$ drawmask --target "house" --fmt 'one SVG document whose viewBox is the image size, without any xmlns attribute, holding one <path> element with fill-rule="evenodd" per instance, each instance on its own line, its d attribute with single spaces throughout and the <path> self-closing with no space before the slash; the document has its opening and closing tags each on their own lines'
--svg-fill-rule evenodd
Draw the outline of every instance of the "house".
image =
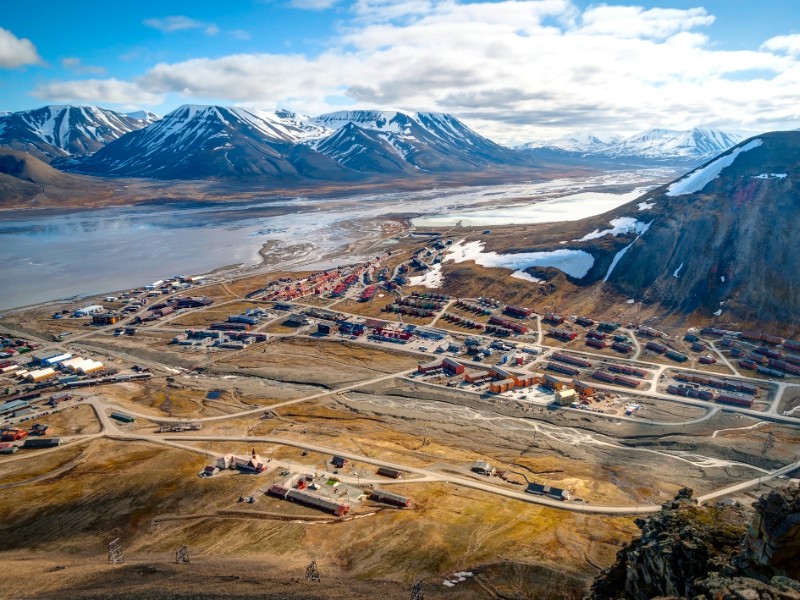
<svg viewBox="0 0 800 600">
<path fill-rule="evenodd" d="M 334 467 L 339 468 L 343 468 L 349 462 L 346 458 L 339 456 L 335 456 L 331 459 L 331 463 Z"/>
<path fill-rule="evenodd" d="M 494 473 L 494 469 L 488 462 L 479 460 L 474 463 L 471 468 L 471 471 L 478 474 L 489 476 Z"/>
</svg>

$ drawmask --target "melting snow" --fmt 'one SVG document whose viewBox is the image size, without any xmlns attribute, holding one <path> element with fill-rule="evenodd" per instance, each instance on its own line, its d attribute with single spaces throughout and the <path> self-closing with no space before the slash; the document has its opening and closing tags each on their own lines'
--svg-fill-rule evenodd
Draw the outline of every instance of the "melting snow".
<svg viewBox="0 0 800 600">
<path fill-rule="evenodd" d="M 652 209 L 656 204 L 657 203 L 653 201 L 653 202 L 644 201 L 637 204 L 637 206 L 639 211 L 648 210 Z"/>
<path fill-rule="evenodd" d="M 684 265 L 683 261 L 678 268 L 673 272 L 673 277 L 678 278 L 679 278 L 679 274 L 682 269 Z"/>
<path fill-rule="evenodd" d="M 717 317 L 719 317 L 722 313 L 722 309 L 718 309 L 717 311 L 714 311 L 713 315 Z"/>
<path fill-rule="evenodd" d="M 490 268 L 506 268 L 520 271 L 533 266 L 557 268 L 569 276 L 579 279 L 585 276 L 594 264 L 594 257 L 585 251 L 579 250 L 560 249 L 547 252 L 534 252 L 507 254 L 499 254 L 495 252 L 483 252 L 484 245 L 483 241 L 475 241 L 462 244 L 463 240 L 449 247 L 445 261 L 450 260 L 457 263 L 469 261 L 474 261 L 478 265 Z"/>
<path fill-rule="evenodd" d="M 607 281 L 619 261 L 633 244 L 638 240 L 640 236 L 637 236 L 633 242 L 619 251 L 615 256 L 603 280 L 605 282 Z"/>
<path fill-rule="evenodd" d="M 612 235 L 616 236 L 631 233 L 636 233 L 640 235 L 646 232 L 652 222 L 648 223 L 642 223 L 631 217 L 621 217 L 610 221 L 612 228 L 603 230 L 596 229 L 596 230 L 575 241 L 585 241 L 600 238 L 606 235 Z"/>
<path fill-rule="evenodd" d="M 725 276 L 721 276 L 720 279 L 723 284 L 726 280 Z"/>
<path fill-rule="evenodd" d="M 633 304 L 635 303 L 635 299 L 629 299 L 625 302 L 628 304 Z"/>
<path fill-rule="evenodd" d="M 753 178 L 760 179 L 766 179 L 775 178 L 782 179 L 787 177 L 787 173 L 763 173 L 756 176 L 753 176 Z"/>
<path fill-rule="evenodd" d="M 441 286 L 443 279 L 443 274 L 441 268 L 441 264 L 436 264 L 422 275 L 409 278 L 409 284 L 415 286 L 420 285 L 429 288 L 438 288 Z"/>
<path fill-rule="evenodd" d="M 740 153 L 745 152 L 758 147 L 763 143 L 761 139 L 756 139 L 751 141 L 743 146 L 735 148 L 732 152 L 717 159 L 705 166 L 690 173 L 681 179 L 671 184 L 667 190 L 666 196 L 678 196 L 695 193 L 700 191 L 713 180 L 718 177 L 721 171 L 732 164 Z"/>
<path fill-rule="evenodd" d="M 535 277 L 523 270 L 517 270 L 511 274 L 511 277 L 514 278 L 527 281 L 534 283 L 538 283 L 542 281 L 542 280 Z"/>
</svg>

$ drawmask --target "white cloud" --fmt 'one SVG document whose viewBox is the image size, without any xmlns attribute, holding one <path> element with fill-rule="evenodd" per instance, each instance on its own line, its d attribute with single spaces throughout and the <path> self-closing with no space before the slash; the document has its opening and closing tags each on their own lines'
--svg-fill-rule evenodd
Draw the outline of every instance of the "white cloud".
<svg viewBox="0 0 800 600">
<path fill-rule="evenodd" d="M 288 4 L 292 7 L 305 10 L 324 10 L 330 8 L 339 2 L 336 0 L 290 0 Z"/>
<path fill-rule="evenodd" d="M 105 67 L 86 65 L 82 64 L 81 58 L 73 57 L 68 57 L 61 60 L 61 63 L 63 67 L 72 71 L 78 74 L 102 75 L 106 73 Z"/>
<path fill-rule="evenodd" d="M 218 26 L 212 23 L 205 23 L 186 16 L 177 15 L 179 16 L 170 16 L 162 18 L 150 18 L 143 20 L 143 24 L 148 27 L 159 30 L 164 33 L 170 33 L 183 30 L 198 29 L 203 29 L 207 35 L 215 35 L 219 33 Z"/>
<path fill-rule="evenodd" d="M 711 25 L 714 21 L 714 17 L 708 14 L 704 8 L 695 8 L 686 10 L 654 8 L 646 10 L 638 6 L 615 6 L 601 5 L 589 7 L 582 15 L 580 31 L 587 34 L 597 34 L 608 35 L 619 38 L 642 38 L 665 39 L 679 32 L 688 31 L 697 27 Z"/>
<path fill-rule="evenodd" d="M 0 68 L 13 68 L 26 65 L 31 65 L 44 64 L 35 46 L 30 40 L 23 38 L 18 38 L 9 30 L 0 27 Z"/>
<path fill-rule="evenodd" d="M 71 101 L 84 102 L 92 104 L 106 103 L 113 104 L 153 106 L 163 102 L 163 97 L 143 89 L 136 83 L 117 80 L 118 79 L 93 79 L 50 83 L 39 86 L 34 92 L 35 97 L 49 101 Z"/>
<path fill-rule="evenodd" d="M 582 11 L 568 0 L 459 2 L 455 0 L 355 0 L 349 21 L 340 23 L 336 37 L 324 41 L 321 54 L 241 54 L 157 64 L 129 85 L 139 94 L 151 94 L 155 99 L 171 93 L 189 102 L 210 98 L 265 107 L 284 106 L 311 114 L 342 108 L 342 98 L 349 98 L 353 107 L 394 107 L 451 112 L 486 135 L 505 142 L 520 142 L 541 137 L 550 138 L 576 131 L 623 134 L 654 127 L 686 128 L 699 124 L 757 130 L 800 127 L 800 64 L 789 52 L 795 36 L 771 39 L 760 49 L 729 51 L 719 49 L 705 28 L 715 19 L 702 8 L 688 10 L 595 6 Z"/>
<path fill-rule="evenodd" d="M 792 34 L 790 35 L 782 35 L 771 38 L 764 43 L 761 48 L 767 51 L 777 52 L 789 54 L 795 56 L 800 55 L 800 34 Z"/>
</svg>

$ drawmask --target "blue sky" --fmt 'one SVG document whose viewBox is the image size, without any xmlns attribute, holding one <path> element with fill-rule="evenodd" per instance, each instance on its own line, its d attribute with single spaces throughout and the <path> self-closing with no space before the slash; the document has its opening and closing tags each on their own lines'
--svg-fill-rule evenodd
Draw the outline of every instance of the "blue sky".
<svg viewBox="0 0 800 600">
<path fill-rule="evenodd" d="M 15 111 L 53 103 L 94 104 L 120 110 L 148 109 L 162 115 L 184 103 L 238 104 L 268 109 L 283 107 L 312 114 L 344 108 L 397 108 L 451 112 L 487 135 L 509 142 L 581 132 L 628 133 L 651 127 L 683 128 L 700 125 L 754 130 L 800 128 L 800 4 L 791 0 L 664 1 L 599 3 L 582 0 L 474 1 L 440 0 L 267 0 L 159 2 L 144 0 L 136 3 L 86 2 L 35 2 L 25 10 L 4 11 L 0 19 L 0 109 Z"/>
</svg>

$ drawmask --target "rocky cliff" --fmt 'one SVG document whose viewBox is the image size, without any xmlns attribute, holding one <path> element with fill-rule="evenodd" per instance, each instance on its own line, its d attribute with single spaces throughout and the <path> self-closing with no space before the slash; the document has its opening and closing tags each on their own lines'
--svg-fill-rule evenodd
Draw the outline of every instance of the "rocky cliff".
<svg viewBox="0 0 800 600">
<path fill-rule="evenodd" d="M 665 598 L 705 600 L 756 600 L 765 599 L 800 600 L 800 584 L 796 579 L 800 560 L 800 486 L 768 493 L 750 508 L 731 502 L 701 507 L 691 500 L 691 490 L 682 490 L 675 500 L 664 505 L 662 512 L 650 518 L 636 520 L 643 535 L 621 549 L 614 564 L 597 578 L 592 587 L 590 596 L 591 600 L 648 600 L 654 598 Z"/>
</svg>

